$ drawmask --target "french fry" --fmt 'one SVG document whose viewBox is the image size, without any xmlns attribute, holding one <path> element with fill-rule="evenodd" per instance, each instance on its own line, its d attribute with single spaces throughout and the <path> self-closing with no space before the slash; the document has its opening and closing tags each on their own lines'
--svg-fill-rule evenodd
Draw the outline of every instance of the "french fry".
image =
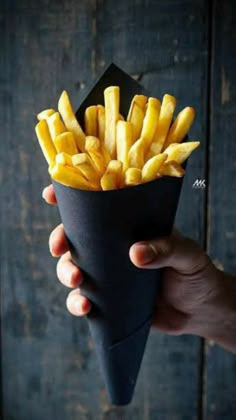
<svg viewBox="0 0 236 420">
<path fill-rule="evenodd" d="M 118 121 L 124 121 L 125 120 L 123 115 L 121 114 L 119 114 Z"/>
<path fill-rule="evenodd" d="M 94 164 L 91 159 L 87 154 L 88 153 L 80 153 L 72 156 L 72 163 L 74 167 L 78 168 L 84 177 L 94 185 L 98 187 L 99 189 L 99 185 L 100 177 L 98 173 Z"/>
<path fill-rule="evenodd" d="M 41 148 L 45 158 L 47 161 L 49 165 L 54 163 L 56 156 L 56 149 L 52 140 L 46 120 L 42 120 L 37 123 L 37 124 L 35 128 L 36 134 Z"/>
<path fill-rule="evenodd" d="M 107 190 L 113 190 L 117 189 L 116 178 L 114 174 L 107 174 L 105 173 L 102 177 L 100 182 L 101 184 L 102 190 L 106 191 Z"/>
<path fill-rule="evenodd" d="M 122 164 L 120 161 L 116 160 L 111 160 L 108 165 L 105 173 L 101 179 L 101 186 L 103 190 L 112 189 L 116 189 L 120 188 L 123 184 L 122 168 Z"/>
<path fill-rule="evenodd" d="M 181 164 L 189 157 L 193 150 L 195 150 L 198 146 L 199 148 L 200 142 L 198 141 L 194 141 L 196 142 L 177 143 L 173 143 L 168 146 L 165 150 L 164 153 L 168 155 L 167 161 L 175 161 L 179 164 Z"/>
<path fill-rule="evenodd" d="M 148 151 L 150 146 L 157 127 L 159 115 L 161 107 L 160 101 L 158 99 L 150 97 L 148 100 L 146 112 L 143 122 L 143 128 L 142 126 L 141 136 L 144 140 L 144 153 L 145 155 Z"/>
<path fill-rule="evenodd" d="M 142 169 L 142 168 L 144 164 L 144 145 L 145 143 L 143 139 L 141 138 L 137 140 L 131 147 L 128 154 L 128 159 L 129 167 L 133 168 L 137 168 Z"/>
<path fill-rule="evenodd" d="M 135 95 L 131 103 L 128 114 L 127 119 L 127 121 L 131 122 L 133 130 L 133 143 L 140 138 L 141 133 L 145 114 L 145 108 L 147 100 L 147 97 L 143 95 Z"/>
<path fill-rule="evenodd" d="M 178 114 L 175 120 L 170 129 L 166 140 L 164 145 L 164 149 L 170 145 L 172 143 L 180 143 L 184 138 L 187 134 L 193 122 L 195 116 L 195 112 L 194 108 L 190 107 L 186 107 Z"/>
<path fill-rule="evenodd" d="M 72 160 L 72 156 L 70 154 L 63 152 L 61 152 L 56 155 L 56 160 L 55 158 L 56 163 L 60 164 L 65 166 L 65 165 L 69 166 L 73 166 Z"/>
<path fill-rule="evenodd" d="M 97 136 L 97 106 L 90 106 L 86 108 L 84 116 L 85 128 L 85 132 L 86 136 L 90 135 L 93 136 Z"/>
<path fill-rule="evenodd" d="M 105 130 L 105 107 L 102 105 L 97 105 L 97 135 L 99 139 L 103 142 L 104 142 Z"/>
<path fill-rule="evenodd" d="M 50 173 L 51 177 L 56 181 L 66 186 L 68 186 L 74 188 L 84 189 L 88 190 L 95 189 L 82 175 L 79 170 L 75 168 L 70 166 L 65 166 L 57 163 L 51 168 Z"/>
<path fill-rule="evenodd" d="M 70 155 L 73 155 L 78 153 L 78 151 L 73 134 L 71 133 L 73 132 L 64 132 L 64 133 L 57 135 L 57 136 L 54 140 L 54 144 L 58 153 L 62 152 L 66 153 Z"/>
<path fill-rule="evenodd" d="M 142 182 L 148 182 L 153 180 L 156 179 L 159 169 L 166 160 L 168 156 L 167 154 L 163 153 L 162 153 L 153 157 L 146 162 L 142 169 Z"/>
<path fill-rule="evenodd" d="M 168 94 L 164 94 L 162 102 L 159 117 L 157 125 L 152 141 L 151 145 L 146 157 L 148 159 L 154 156 L 162 151 L 171 123 L 176 105 L 176 98 Z"/>
<path fill-rule="evenodd" d="M 120 98 L 119 94 L 120 90 L 118 86 L 110 86 L 104 90 L 105 110 L 105 135 L 104 142 L 107 149 L 112 159 L 116 157 L 116 124 L 119 119 L 119 106 Z"/>
<path fill-rule="evenodd" d="M 123 121 L 119 121 L 117 122 L 116 131 L 116 142 L 117 156 L 117 160 L 121 161 L 123 164 L 123 172 L 125 172 L 129 165 L 128 158 L 128 154 L 133 142 L 132 131 L 132 124 L 131 122 Z"/>
<path fill-rule="evenodd" d="M 82 129 L 74 113 L 70 100 L 66 91 L 63 91 L 59 99 L 58 105 L 58 109 L 61 115 L 67 130 L 72 132 L 74 136 L 77 147 L 79 151 L 84 152 L 85 142 L 85 134 Z"/>
<path fill-rule="evenodd" d="M 58 112 L 55 112 L 50 116 L 46 119 L 48 126 L 49 130 L 52 140 L 54 141 L 57 136 L 67 131 L 65 126 L 62 121 Z"/>
<path fill-rule="evenodd" d="M 47 109 L 45 110 L 44 110 L 37 114 L 37 119 L 40 121 L 44 119 L 46 119 L 56 112 L 54 109 Z"/>
<path fill-rule="evenodd" d="M 141 184 L 142 180 L 142 173 L 141 169 L 135 168 L 128 168 L 125 173 L 125 185 L 128 186 L 134 186 L 140 184 Z"/>
<path fill-rule="evenodd" d="M 158 177 L 163 176 L 168 176 L 181 177 L 183 176 L 185 172 L 184 168 L 182 168 L 182 166 L 175 161 L 167 161 L 169 162 L 164 162 L 162 166 L 160 168 L 158 172 Z"/>
<path fill-rule="evenodd" d="M 109 158 L 108 153 L 103 142 L 98 139 L 97 137 L 92 136 L 88 136 L 86 137 L 85 148 L 86 152 L 88 153 L 94 164 L 97 169 L 98 173 L 102 176 L 106 170 L 108 164 L 110 159 Z"/>
</svg>

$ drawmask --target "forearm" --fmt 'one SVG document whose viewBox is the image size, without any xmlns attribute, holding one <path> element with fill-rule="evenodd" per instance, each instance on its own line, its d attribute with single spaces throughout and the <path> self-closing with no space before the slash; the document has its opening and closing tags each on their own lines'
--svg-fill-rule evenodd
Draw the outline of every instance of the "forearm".
<svg viewBox="0 0 236 420">
<path fill-rule="evenodd" d="M 196 318 L 193 329 L 193 333 L 201 336 L 207 339 L 212 340 L 218 344 L 235 353 L 236 353 L 236 277 L 222 272 L 218 272 L 219 275 L 217 280 L 218 286 L 218 292 L 214 297 L 209 299 L 209 301 L 204 304 Z"/>
</svg>

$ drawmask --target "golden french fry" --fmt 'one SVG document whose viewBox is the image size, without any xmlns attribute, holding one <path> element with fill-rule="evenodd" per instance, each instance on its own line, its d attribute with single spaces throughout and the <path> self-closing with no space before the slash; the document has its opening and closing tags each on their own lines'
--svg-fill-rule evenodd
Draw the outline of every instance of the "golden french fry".
<svg viewBox="0 0 236 420">
<path fill-rule="evenodd" d="M 170 129 L 164 145 L 164 149 L 167 147 L 172 143 L 180 143 L 184 138 L 187 134 L 193 122 L 195 116 L 195 112 L 194 108 L 190 107 L 186 107 L 178 114 L 175 120 Z"/>
<path fill-rule="evenodd" d="M 105 173 L 101 179 L 101 186 L 103 190 L 113 189 L 117 189 L 121 187 L 123 184 L 122 168 L 122 164 L 120 161 L 116 160 L 111 160 L 108 165 Z"/>
<path fill-rule="evenodd" d="M 129 167 L 133 168 L 137 168 L 142 169 L 142 168 L 144 164 L 144 150 L 145 144 L 144 139 L 140 138 L 132 145 L 129 151 L 128 156 Z"/>
<path fill-rule="evenodd" d="M 117 177 L 113 174 L 107 174 L 105 173 L 102 177 L 100 182 L 101 184 L 102 190 L 106 191 L 107 190 L 113 190 L 117 189 L 116 178 Z"/>
<path fill-rule="evenodd" d="M 117 86 L 110 86 L 104 90 L 105 110 L 105 135 L 104 142 L 106 147 L 112 159 L 116 157 L 116 124 L 119 119 L 119 112 L 120 92 L 120 88 Z"/>
<path fill-rule="evenodd" d="M 96 168 L 90 157 L 85 153 L 80 153 L 72 156 L 72 160 L 73 166 L 79 169 L 84 177 L 94 185 L 98 187 L 99 189 L 100 182 L 99 184 L 100 178 L 100 177 Z"/>
<path fill-rule="evenodd" d="M 125 120 L 123 115 L 121 114 L 119 114 L 118 121 L 124 121 Z"/>
<path fill-rule="evenodd" d="M 50 174 L 53 179 L 58 182 L 66 186 L 67 186 L 80 189 L 84 189 L 88 190 L 95 189 L 82 175 L 79 170 L 73 167 L 69 166 L 67 166 L 56 163 L 50 170 Z"/>
<path fill-rule="evenodd" d="M 94 164 L 99 174 L 102 175 L 105 173 L 109 159 L 107 159 L 107 152 L 104 145 L 102 141 L 101 141 L 96 137 L 92 136 L 88 136 L 86 137 L 85 148 L 86 152 L 88 153 Z"/>
<path fill-rule="evenodd" d="M 185 172 L 184 168 L 182 168 L 182 166 L 175 161 L 167 161 L 169 162 L 164 162 L 162 166 L 160 168 L 158 172 L 158 176 L 168 176 L 181 177 L 183 176 Z"/>
<path fill-rule="evenodd" d="M 93 136 L 97 136 L 97 106 L 88 106 L 90 107 L 86 108 L 84 116 L 85 128 L 85 132 L 86 136 L 90 135 Z"/>
<path fill-rule="evenodd" d="M 162 102 L 159 117 L 156 129 L 151 143 L 150 148 L 147 154 L 147 158 L 150 158 L 157 154 L 161 152 L 166 139 L 173 116 L 176 105 L 176 98 L 168 94 L 164 94 Z"/>
<path fill-rule="evenodd" d="M 47 161 L 49 165 L 54 163 L 56 156 L 56 149 L 52 140 L 46 120 L 40 120 L 42 121 L 38 122 L 35 128 L 36 134 L 41 148 L 45 158 Z"/>
<path fill-rule="evenodd" d="M 159 170 L 159 169 L 166 160 L 168 156 L 167 154 L 163 153 L 162 153 L 153 157 L 146 162 L 142 169 L 142 181 L 144 182 L 148 182 L 153 180 L 157 178 L 157 174 Z"/>
<path fill-rule="evenodd" d="M 141 136 L 144 140 L 144 153 L 145 155 L 148 151 L 151 144 L 157 127 L 159 115 L 161 107 L 161 105 L 159 99 L 153 98 L 151 96 L 148 100 L 146 112 L 143 122 L 143 128 L 142 126 Z"/>
<path fill-rule="evenodd" d="M 104 141 L 105 131 L 105 107 L 102 105 L 97 105 L 97 135 L 99 139 L 103 142 Z"/>
<path fill-rule="evenodd" d="M 73 155 L 78 153 L 78 151 L 73 134 L 72 132 L 64 132 L 64 133 L 57 135 L 57 136 L 54 140 L 54 144 L 58 153 L 62 152 L 66 153 L 70 155 Z"/>
<path fill-rule="evenodd" d="M 65 125 L 68 131 L 70 131 L 73 133 L 78 150 L 84 152 L 85 142 L 85 135 L 75 115 L 68 95 L 66 91 L 63 91 L 59 99 L 58 105 L 58 109 L 61 115 Z"/>
<path fill-rule="evenodd" d="M 164 153 L 168 155 L 167 161 L 175 161 L 179 164 L 182 164 L 197 147 L 199 147 L 200 143 L 199 141 L 194 141 L 196 142 L 177 143 L 173 143 L 168 146 L 165 150 Z"/>
<path fill-rule="evenodd" d="M 65 126 L 62 121 L 58 112 L 55 112 L 50 116 L 46 119 L 48 126 L 49 130 L 52 140 L 54 141 L 57 136 L 67 131 Z"/>
<path fill-rule="evenodd" d="M 142 173 L 141 169 L 135 168 L 128 168 L 125 173 L 125 185 L 128 186 L 134 186 L 140 184 L 142 181 Z"/>
<path fill-rule="evenodd" d="M 117 122 L 116 131 L 116 142 L 117 156 L 117 160 L 121 161 L 123 164 L 123 172 L 125 172 L 129 165 L 128 158 L 128 154 L 133 142 L 132 131 L 132 124 L 131 122 L 123 121 L 119 121 Z"/>
<path fill-rule="evenodd" d="M 61 152 L 56 155 L 56 163 L 63 165 L 72 166 L 73 166 L 72 160 L 72 156 L 70 154 L 63 152 Z"/>
<path fill-rule="evenodd" d="M 146 110 L 145 108 L 147 100 L 147 97 L 143 95 L 135 95 L 131 103 L 128 114 L 127 119 L 127 121 L 131 122 L 133 131 L 133 143 L 140 138 L 141 133 L 143 124 L 143 122 Z"/>
<path fill-rule="evenodd" d="M 44 119 L 46 119 L 56 112 L 54 109 L 47 109 L 45 110 L 44 110 L 37 114 L 37 119 L 40 121 Z"/>
<path fill-rule="evenodd" d="M 133 105 L 136 104 L 145 112 L 146 110 L 147 96 L 143 95 L 134 95 L 134 96 L 131 102 L 127 117 L 127 121 L 130 121 L 132 117 L 133 109 Z"/>
</svg>

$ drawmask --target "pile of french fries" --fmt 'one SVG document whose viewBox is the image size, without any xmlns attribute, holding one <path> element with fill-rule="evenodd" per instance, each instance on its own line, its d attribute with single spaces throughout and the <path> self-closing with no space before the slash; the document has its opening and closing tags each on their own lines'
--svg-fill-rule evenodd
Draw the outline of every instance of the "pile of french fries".
<svg viewBox="0 0 236 420">
<path fill-rule="evenodd" d="M 104 105 L 94 105 L 87 108 L 84 114 L 84 131 L 80 125 L 75 115 L 67 92 L 63 90 L 58 103 L 58 112 L 53 109 L 47 109 L 36 115 L 39 121 L 36 126 L 36 134 L 43 153 L 49 165 L 49 171 L 51 178 L 66 186 L 80 189 L 93 190 L 112 190 L 136 185 L 154 180 L 163 176 L 181 177 L 185 173 L 182 164 L 199 145 L 199 141 L 194 141 L 181 143 L 186 136 L 194 120 L 195 112 L 192 107 L 185 107 L 173 121 L 176 104 L 176 98 L 168 94 L 164 95 L 161 103 L 158 98 L 135 95 L 131 102 L 126 120 L 119 112 L 120 90 L 119 86 L 109 86 L 104 91 Z"/>
</svg>

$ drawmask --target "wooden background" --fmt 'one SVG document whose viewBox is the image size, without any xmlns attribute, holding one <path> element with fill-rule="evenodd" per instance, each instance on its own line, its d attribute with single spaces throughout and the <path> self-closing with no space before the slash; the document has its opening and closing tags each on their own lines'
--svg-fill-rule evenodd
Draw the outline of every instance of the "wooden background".
<svg viewBox="0 0 236 420">
<path fill-rule="evenodd" d="M 216 345 L 191 336 L 173 337 L 151 332 L 132 404 L 125 408 L 116 408 L 109 405 L 85 319 L 74 318 L 66 311 L 65 302 L 68 290 L 56 281 L 55 262 L 49 254 L 47 245 L 49 233 L 59 222 L 58 209 L 47 206 L 41 198 L 41 191 L 49 182 L 46 165 L 34 135 L 35 113 L 48 106 L 55 107 L 61 90 L 67 89 L 76 108 L 95 78 L 113 61 L 137 79 L 155 95 L 160 96 L 167 92 L 178 96 L 178 109 L 191 104 L 196 108 L 197 116 L 189 138 L 201 140 L 201 148 L 190 160 L 179 207 L 176 224 L 183 232 L 201 243 L 221 269 L 236 273 L 235 249 L 236 229 L 235 215 L 236 207 L 235 183 L 236 175 L 236 53 L 236 4 L 234 0 L 215 1 L 195 0 L 79 0 L 10 0 L 0 0 L 1 100 L 0 110 L 1 146 L 1 307 L 2 419 L 7 420 L 72 420 L 188 420 L 193 419 L 230 420 L 236 417 L 236 357 Z M 206 179 L 207 189 L 195 189 L 191 186 L 196 179 Z"/>
</svg>

